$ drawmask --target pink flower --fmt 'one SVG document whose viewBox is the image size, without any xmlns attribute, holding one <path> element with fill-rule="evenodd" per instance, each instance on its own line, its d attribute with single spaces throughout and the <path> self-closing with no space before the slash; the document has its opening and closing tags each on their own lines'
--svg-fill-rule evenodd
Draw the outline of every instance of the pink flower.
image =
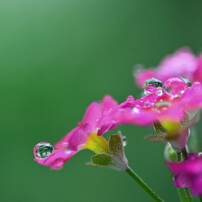
<svg viewBox="0 0 202 202">
<path fill-rule="evenodd" d="M 129 107 L 122 104 L 122 108 L 132 108 L 131 111 L 133 111 L 134 119 L 136 118 L 136 114 L 145 114 L 145 120 L 147 115 L 151 115 L 152 118 L 149 120 L 152 122 L 144 122 L 142 119 L 143 124 L 147 125 L 156 121 L 167 120 L 177 122 L 183 119 L 185 114 L 184 112 L 191 112 L 199 110 L 202 106 L 202 85 L 198 82 L 194 82 L 192 86 L 187 85 L 186 81 L 178 77 L 174 77 L 165 81 L 162 85 L 162 87 L 157 87 L 149 86 L 148 90 L 146 87 L 146 95 L 141 98 L 136 100 L 131 96 L 129 97 L 132 101 Z"/>
<path fill-rule="evenodd" d="M 200 56 L 198 58 L 198 63 L 197 68 L 193 75 L 194 79 L 194 80 L 202 82 L 202 54 L 200 54 Z"/>
<path fill-rule="evenodd" d="M 145 81 L 153 77 L 162 80 L 160 81 L 165 81 L 171 77 L 175 77 L 177 76 L 181 77 L 185 77 L 192 81 L 198 81 L 202 82 L 202 54 L 198 57 L 195 56 L 189 49 L 183 48 L 177 51 L 172 55 L 167 56 L 158 66 L 156 69 L 149 69 L 138 72 L 140 73 L 135 74 L 135 78 L 139 86 L 143 86 Z"/>
<path fill-rule="evenodd" d="M 58 169 L 62 168 L 63 164 L 79 151 L 82 149 L 89 149 L 97 153 L 108 153 L 108 147 L 106 139 L 103 137 L 97 136 L 98 131 L 100 135 L 116 127 L 114 121 L 109 118 L 103 119 L 103 117 L 107 117 L 107 115 L 111 112 L 113 108 L 117 107 L 117 103 L 109 96 L 105 96 L 101 103 L 101 104 L 94 102 L 87 108 L 86 112 L 82 121 L 78 125 L 78 126 L 71 131 L 61 140 L 57 143 L 54 147 L 48 143 L 44 142 L 37 144 L 34 148 L 35 161 L 42 165 L 49 166 L 53 169 Z"/>
<path fill-rule="evenodd" d="M 191 125 L 195 123 L 197 119 L 197 113 L 202 107 L 202 87 L 200 83 L 196 82 L 192 85 L 187 79 L 183 79 L 178 77 L 174 77 L 167 80 L 163 83 L 159 83 L 162 81 L 156 79 L 152 79 L 146 82 L 145 91 L 146 95 L 141 98 L 136 100 L 131 96 L 129 97 L 130 103 L 129 105 L 127 101 L 118 106 L 124 107 L 121 111 L 120 109 L 113 113 L 114 119 L 117 124 L 123 124 L 148 125 L 158 124 L 158 127 L 161 125 L 160 128 L 156 128 L 160 134 L 161 140 L 163 138 L 171 143 L 173 147 L 176 151 L 184 148 L 187 142 L 189 135 L 189 129 Z M 156 135 L 154 138 L 156 139 Z"/>
<path fill-rule="evenodd" d="M 197 153 L 193 154 L 191 154 L 189 155 L 189 159 L 183 162 L 177 163 L 171 162 L 167 162 L 167 164 L 171 171 L 173 172 L 174 176 L 174 185 L 179 188 L 191 187 L 190 188 L 193 195 L 202 195 L 202 157 L 198 157 Z"/>
</svg>

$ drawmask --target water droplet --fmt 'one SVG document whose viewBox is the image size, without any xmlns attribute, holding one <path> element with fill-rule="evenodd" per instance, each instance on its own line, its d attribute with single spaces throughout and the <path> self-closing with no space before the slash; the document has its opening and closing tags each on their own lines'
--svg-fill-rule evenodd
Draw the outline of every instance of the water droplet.
<svg viewBox="0 0 202 202">
<path fill-rule="evenodd" d="M 163 93 L 161 88 L 162 88 L 163 85 L 161 81 L 155 78 L 150 78 L 152 79 L 149 79 L 145 82 L 144 87 L 144 93 L 147 95 L 153 93 L 161 94 Z"/>
<path fill-rule="evenodd" d="M 140 111 L 137 107 L 133 107 L 132 109 L 134 113 L 139 113 Z"/>
<path fill-rule="evenodd" d="M 41 142 L 37 144 L 34 148 L 34 155 L 36 159 L 40 159 L 40 160 L 44 159 L 50 155 L 54 150 L 54 148 L 50 143 L 46 142 Z"/>
<path fill-rule="evenodd" d="M 164 88 L 168 95 L 172 96 L 173 98 L 182 96 L 182 94 L 186 91 L 187 87 L 187 85 L 183 79 L 178 77 L 174 77 L 169 79 L 164 83 Z"/>
<path fill-rule="evenodd" d="M 167 109 L 170 104 L 171 103 L 165 100 L 160 100 L 159 102 L 155 103 L 155 107 L 157 107 L 159 109 Z"/>
<path fill-rule="evenodd" d="M 202 152 L 198 152 L 197 156 L 200 157 L 202 156 Z"/>
<path fill-rule="evenodd" d="M 187 86 L 187 87 L 191 87 L 192 85 L 191 81 L 188 79 L 184 77 L 181 77 L 181 79 L 183 79 Z"/>
<path fill-rule="evenodd" d="M 124 148 L 126 145 L 127 147 L 127 137 L 126 136 L 122 136 L 122 140 Z"/>
<path fill-rule="evenodd" d="M 158 87 L 162 87 L 163 86 L 162 82 L 158 79 L 154 78 L 150 78 L 152 79 L 149 79 L 145 82 L 144 87 L 145 88 L 149 86 L 157 88 Z"/>
</svg>

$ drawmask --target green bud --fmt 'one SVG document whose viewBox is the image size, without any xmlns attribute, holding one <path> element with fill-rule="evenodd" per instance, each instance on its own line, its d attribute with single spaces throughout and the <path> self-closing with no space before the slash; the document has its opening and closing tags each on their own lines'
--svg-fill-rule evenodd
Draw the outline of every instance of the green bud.
<svg viewBox="0 0 202 202">
<path fill-rule="evenodd" d="M 178 161 L 177 154 L 173 148 L 171 147 L 170 143 L 167 143 L 164 150 L 164 159 L 165 157 L 166 161 L 177 162 Z"/>
</svg>

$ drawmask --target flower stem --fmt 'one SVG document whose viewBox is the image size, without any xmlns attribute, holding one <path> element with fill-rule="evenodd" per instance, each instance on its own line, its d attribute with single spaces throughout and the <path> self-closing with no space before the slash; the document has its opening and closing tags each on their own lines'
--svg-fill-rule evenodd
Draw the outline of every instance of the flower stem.
<svg viewBox="0 0 202 202">
<path fill-rule="evenodd" d="M 186 148 L 184 148 L 180 151 L 182 152 L 177 152 L 178 163 L 179 162 L 184 161 L 188 159 L 188 154 Z"/>
<path fill-rule="evenodd" d="M 125 170 L 138 184 L 139 185 L 152 197 L 155 201 L 159 202 L 163 202 L 163 200 L 149 187 L 136 173 L 129 167 Z"/>
<path fill-rule="evenodd" d="M 193 200 L 193 199 L 189 191 L 189 190 L 188 186 L 187 188 L 178 188 L 178 190 L 179 196 L 182 202 L 192 202 Z M 188 159 L 188 154 L 186 148 L 185 148 L 180 151 L 182 152 L 177 152 L 178 162 L 180 162 L 184 161 Z"/>
<path fill-rule="evenodd" d="M 181 200 L 183 202 L 193 202 L 193 200 L 190 194 L 189 189 L 190 188 L 178 188 L 178 192 Z"/>
</svg>

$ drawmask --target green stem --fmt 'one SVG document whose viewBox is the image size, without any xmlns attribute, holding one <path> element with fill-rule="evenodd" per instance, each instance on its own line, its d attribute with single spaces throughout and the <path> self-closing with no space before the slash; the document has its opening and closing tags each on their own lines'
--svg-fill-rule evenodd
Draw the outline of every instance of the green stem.
<svg viewBox="0 0 202 202">
<path fill-rule="evenodd" d="M 199 197 L 199 201 L 202 202 L 202 197 Z"/>
<path fill-rule="evenodd" d="M 183 202 L 193 202 L 193 199 L 190 194 L 189 189 L 190 188 L 178 188 L 178 192 L 181 200 Z"/>
<path fill-rule="evenodd" d="M 159 202 L 163 202 L 163 201 L 149 186 L 135 173 L 129 166 L 125 171 L 141 186 L 155 201 Z"/>
<path fill-rule="evenodd" d="M 183 202 L 192 202 L 193 200 L 193 199 L 189 191 L 189 190 L 188 186 L 187 188 L 178 188 L 178 192 L 181 200 Z M 184 161 L 188 159 L 188 154 L 186 148 L 185 148 L 180 151 L 182 152 L 177 152 L 178 162 L 180 162 Z"/>
<path fill-rule="evenodd" d="M 188 159 L 188 154 L 186 148 L 185 148 L 180 151 L 182 152 L 177 152 L 178 162 L 184 161 Z"/>
<path fill-rule="evenodd" d="M 179 188 L 177 189 L 178 191 L 179 197 L 181 200 L 181 202 L 185 202 L 186 200 L 186 198 L 184 194 L 184 190 Z"/>
</svg>

